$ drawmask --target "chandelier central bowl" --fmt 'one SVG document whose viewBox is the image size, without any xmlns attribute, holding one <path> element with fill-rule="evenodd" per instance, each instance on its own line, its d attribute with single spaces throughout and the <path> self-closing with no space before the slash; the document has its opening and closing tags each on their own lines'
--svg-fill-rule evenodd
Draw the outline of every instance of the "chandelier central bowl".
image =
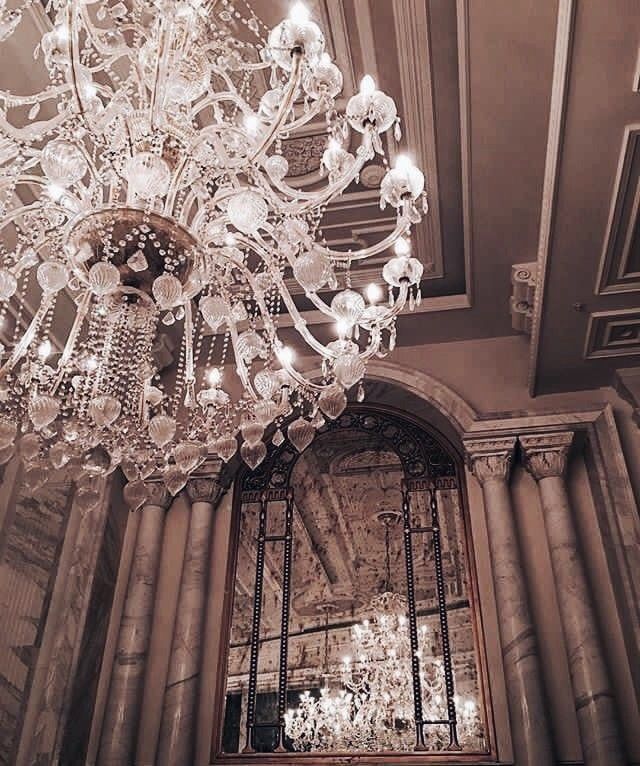
<svg viewBox="0 0 640 766">
<path fill-rule="evenodd" d="M 170 273 L 178 279 L 184 288 L 202 259 L 202 250 L 198 241 L 189 230 L 169 216 L 132 207 L 107 207 L 78 217 L 70 222 L 67 234 L 67 253 L 74 272 L 82 284 L 88 287 L 91 283 L 90 276 L 91 268 L 100 262 L 113 264 L 119 272 L 121 285 L 151 296 L 154 281 L 165 273 L 168 260 L 171 265 Z"/>
</svg>

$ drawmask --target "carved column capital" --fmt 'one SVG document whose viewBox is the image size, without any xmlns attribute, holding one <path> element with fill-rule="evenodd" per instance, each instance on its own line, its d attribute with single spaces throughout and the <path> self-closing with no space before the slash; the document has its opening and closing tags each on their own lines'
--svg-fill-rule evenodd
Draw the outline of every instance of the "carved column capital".
<svg viewBox="0 0 640 766">
<path fill-rule="evenodd" d="M 217 477 L 195 477 L 188 480 L 186 487 L 186 491 L 191 503 L 200 502 L 206 502 L 215 505 L 221 494 L 223 489 L 219 482 Z"/>
<path fill-rule="evenodd" d="M 510 473 L 516 441 L 516 437 L 505 437 L 492 439 L 467 439 L 463 441 L 468 466 L 470 470 L 482 485 L 489 480 L 497 480 L 507 481 Z"/>
<path fill-rule="evenodd" d="M 162 508 L 167 511 L 173 499 L 172 495 L 167 490 L 164 484 L 158 481 L 146 481 L 145 484 L 148 495 L 142 506 L 154 505 Z"/>
<path fill-rule="evenodd" d="M 544 478 L 563 476 L 566 470 L 568 453 L 574 438 L 574 433 L 569 431 L 544 434 L 539 434 L 527 436 L 521 436 L 519 439 L 525 467 L 537 481 Z"/>
</svg>

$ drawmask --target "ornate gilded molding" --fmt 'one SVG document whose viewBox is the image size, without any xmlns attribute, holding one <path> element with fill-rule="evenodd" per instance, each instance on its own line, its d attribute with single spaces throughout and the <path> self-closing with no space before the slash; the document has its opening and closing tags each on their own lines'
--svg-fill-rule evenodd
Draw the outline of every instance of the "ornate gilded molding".
<svg viewBox="0 0 640 766">
<path fill-rule="evenodd" d="M 527 436 L 521 436 L 519 439 L 525 467 L 537 481 L 541 479 L 555 476 L 559 477 L 565 474 L 567 463 L 567 458 L 574 436 L 573 431 L 566 431 L 553 433 Z"/>
<path fill-rule="evenodd" d="M 504 438 L 463 440 L 463 444 L 468 468 L 478 480 L 482 484 L 490 480 L 508 481 L 512 464 L 516 441 L 516 437 L 506 437 Z"/>
</svg>

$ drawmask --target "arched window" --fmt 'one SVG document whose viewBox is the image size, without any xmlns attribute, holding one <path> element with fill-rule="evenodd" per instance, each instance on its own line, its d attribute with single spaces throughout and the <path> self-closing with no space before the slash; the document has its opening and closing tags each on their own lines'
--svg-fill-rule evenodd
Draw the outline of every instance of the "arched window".
<svg viewBox="0 0 640 766">
<path fill-rule="evenodd" d="M 257 471 L 245 473 L 237 481 L 234 530 L 235 564 L 231 572 L 225 699 L 217 746 L 219 760 L 233 759 L 233 754 L 280 754 L 283 761 L 296 751 L 323 754 L 359 753 L 441 755 L 446 752 L 486 754 L 490 750 L 475 593 L 459 462 L 441 435 L 398 414 L 356 405 L 321 429 L 310 446 L 300 455 L 288 441 L 273 449 Z"/>
</svg>

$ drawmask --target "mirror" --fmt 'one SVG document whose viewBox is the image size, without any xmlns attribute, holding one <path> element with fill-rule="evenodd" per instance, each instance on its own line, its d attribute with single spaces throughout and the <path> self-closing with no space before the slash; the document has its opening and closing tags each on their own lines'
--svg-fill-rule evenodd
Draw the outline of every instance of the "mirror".
<svg viewBox="0 0 640 766">
<path fill-rule="evenodd" d="M 383 416 L 361 414 L 325 429 L 298 459 L 293 451 L 287 487 L 271 491 L 268 502 L 257 493 L 246 493 L 239 510 L 236 563 L 221 741 L 221 752 L 316 752 L 320 753 L 405 752 L 423 747 L 428 751 L 487 752 L 485 720 L 462 503 L 454 463 L 430 435 L 403 427 Z M 414 473 L 440 475 L 435 491 L 427 491 L 432 483 L 419 478 L 407 481 L 407 465 Z M 286 560 L 287 529 L 291 529 L 289 565 Z M 407 553 L 411 557 L 412 580 L 407 580 Z M 407 438 L 416 448 L 418 458 L 408 453 Z M 417 650 L 412 649 L 412 614 Z M 394 428 L 397 438 L 389 439 L 389 428 Z M 251 684 L 252 642 L 254 671 Z"/>
</svg>

